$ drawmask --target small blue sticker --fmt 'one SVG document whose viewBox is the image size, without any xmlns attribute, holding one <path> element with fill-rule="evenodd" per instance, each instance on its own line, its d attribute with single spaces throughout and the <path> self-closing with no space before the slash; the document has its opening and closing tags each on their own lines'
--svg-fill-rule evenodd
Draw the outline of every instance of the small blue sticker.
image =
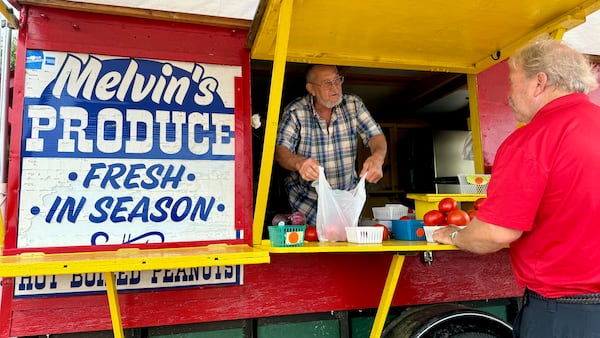
<svg viewBox="0 0 600 338">
<path fill-rule="evenodd" d="M 41 69 L 44 58 L 44 56 L 43 51 L 37 50 L 27 50 L 26 55 L 26 69 Z"/>
<path fill-rule="evenodd" d="M 54 66 L 56 62 L 56 58 L 52 56 L 47 56 L 44 61 L 45 65 Z"/>
</svg>

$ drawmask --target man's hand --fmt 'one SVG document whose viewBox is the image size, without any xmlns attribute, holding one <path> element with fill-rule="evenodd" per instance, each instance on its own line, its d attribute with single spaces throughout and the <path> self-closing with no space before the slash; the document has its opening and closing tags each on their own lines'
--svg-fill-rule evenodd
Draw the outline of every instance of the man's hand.
<svg viewBox="0 0 600 338">
<path fill-rule="evenodd" d="M 302 178 L 307 181 L 314 181 L 318 180 L 319 176 L 319 164 L 316 160 L 309 158 L 306 159 L 300 163 L 300 168 L 299 166 L 298 171 Z"/>
<path fill-rule="evenodd" d="M 366 159 L 364 163 L 361 171 L 359 176 L 361 177 L 366 174 L 366 181 L 370 183 L 375 183 L 379 181 L 383 177 L 383 173 L 382 168 L 383 162 L 380 157 L 381 156 L 373 155 Z"/>
<path fill-rule="evenodd" d="M 448 225 L 435 231 L 432 236 L 433 240 L 438 243 L 443 244 L 447 244 L 454 245 L 451 240 L 450 235 L 455 231 L 460 229 L 456 226 L 452 225 Z"/>
<path fill-rule="evenodd" d="M 383 176 L 382 167 L 386 156 L 387 150 L 387 143 L 384 134 L 379 134 L 374 136 L 369 140 L 368 144 L 372 155 L 368 157 L 363 164 L 363 166 L 359 176 L 361 177 L 366 174 L 366 181 L 370 183 L 375 183 L 379 181 Z"/>
<path fill-rule="evenodd" d="M 275 151 L 275 159 L 279 165 L 288 170 L 293 171 L 297 171 L 305 181 L 314 181 L 318 179 L 319 175 L 319 168 L 320 164 L 315 160 L 310 158 L 306 158 L 292 153 L 289 149 L 284 146 L 277 145 Z"/>
<path fill-rule="evenodd" d="M 454 239 L 453 244 L 450 236 L 454 231 L 460 229 L 453 225 L 449 225 L 433 232 L 433 240 L 442 244 L 451 244 L 463 250 L 478 254 L 484 254 L 498 251 L 509 246 L 509 244 L 518 239 L 522 236 L 523 231 L 505 227 L 481 221 L 475 217 L 466 227 L 461 230 Z"/>
</svg>

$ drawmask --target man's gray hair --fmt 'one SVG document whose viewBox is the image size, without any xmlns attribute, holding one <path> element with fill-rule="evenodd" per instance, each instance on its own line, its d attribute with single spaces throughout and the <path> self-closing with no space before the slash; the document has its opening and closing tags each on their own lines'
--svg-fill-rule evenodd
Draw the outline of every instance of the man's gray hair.
<svg viewBox="0 0 600 338">
<path fill-rule="evenodd" d="M 542 72 L 546 74 L 548 80 L 547 84 L 570 92 L 587 93 L 597 87 L 598 83 L 596 71 L 586 56 L 576 51 L 570 47 L 556 40 L 541 40 L 530 44 L 519 50 L 509 59 L 509 66 L 514 69 L 521 67 L 528 78 L 534 77 L 537 73 Z"/>
<path fill-rule="evenodd" d="M 337 72 L 337 66 L 333 65 L 319 64 L 310 64 L 306 67 L 305 72 L 306 83 L 313 83 L 315 75 L 314 74 L 314 69 L 320 67 L 335 67 Z"/>
</svg>

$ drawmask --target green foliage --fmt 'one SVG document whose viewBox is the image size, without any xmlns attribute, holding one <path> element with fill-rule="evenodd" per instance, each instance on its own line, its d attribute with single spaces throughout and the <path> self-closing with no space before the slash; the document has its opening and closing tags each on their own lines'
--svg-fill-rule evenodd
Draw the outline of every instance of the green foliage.
<svg viewBox="0 0 600 338">
<path fill-rule="evenodd" d="M 14 71 L 15 67 L 16 54 L 17 38 L 16 34 L 14 34 L 13 36 L 12 34 L 11 50 L 10 65 L 10 69 Z"/>
<path fill-rule="evenodd" d="M 17 38 L 17 31 L 13 31 L 11 34 L 11 40 L 10 49 L 11 47 L 10 54 L 10 69 L 13 70 L 15 69 L 16 54 Z M 4 46 L 3 42 L 0 46 L 0 57 L 3 57 L 4 53 L 3 46 Z M 0 44 L 2 41 L 1 40 L 0 38 Z"/>
</svg>

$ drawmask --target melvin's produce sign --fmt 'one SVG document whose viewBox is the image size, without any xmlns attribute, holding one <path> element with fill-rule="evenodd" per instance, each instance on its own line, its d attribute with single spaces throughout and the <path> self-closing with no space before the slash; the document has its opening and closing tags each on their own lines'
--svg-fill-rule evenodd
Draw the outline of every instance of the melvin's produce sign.
<svg viewBox="0 0 600 338">
<path fill-rule="evenodd" d="M 159 243 L 237 239 L 240 235 L 234 227 L 235 205 L 234 141 L 235 137 L 234 110 L 235 77 L 241 77 L 241 67 L 56 52 L 29 50 L 27 56 L 22 134 L 22 171 L 20 191 L 17 246 L 21 248 L 140 243 Z"/>
<path fill-rule="evenodd" d="M 21 172 L 17 240 L 17 247 L 24 248 L 164 243 L 239 239 L 244 232 L 235 229 L 235 125 L 234 121 L 235 79 L 241 77 L 241 67 L 35 50 L 27 50 L 21 152 Z M 170 271 L 129 272 L 117 277 L 121 289 L 142 289 L 160 287 L 241 283 L 242 273 L 239 267 L 229 266 Z M 36 294 L 89 292 L 105 285 L 101 275 L 27 277 L 16 280 L 16 294 Z"/>
</svg>

